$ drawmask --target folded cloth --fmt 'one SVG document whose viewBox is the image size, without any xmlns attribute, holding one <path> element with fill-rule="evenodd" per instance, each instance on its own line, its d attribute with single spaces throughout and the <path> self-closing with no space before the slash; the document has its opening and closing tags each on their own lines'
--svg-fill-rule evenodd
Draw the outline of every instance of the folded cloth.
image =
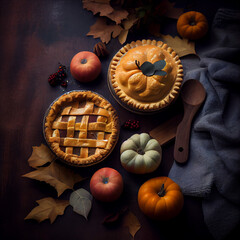
<svg viewBox="0 0 240 240">
<path fill-rule="evenodd" d="M 191 133 L 189 157 L 188 162 L 184 165 L 174 163 L 169 173 L 169 177 L 179 184 L 184 194 L 192 196 L 203 197 L 202 207 L 205 222 L 210 232 L 215 239 L 224 239 L 240 222 L 240 64 L 240 12 L 236 10 L 226 9 L 218 9 L 212 25 L 210 40 L 208 46 L 203 49 L 199 49 L 200 62 L 198 68 L 188 71 L 185 76 L 184 81 L 188 79 L 198 79 L 203 85 L 206 90 L 207 94 L 206 100 L 193 121 Z"/>
</svg>

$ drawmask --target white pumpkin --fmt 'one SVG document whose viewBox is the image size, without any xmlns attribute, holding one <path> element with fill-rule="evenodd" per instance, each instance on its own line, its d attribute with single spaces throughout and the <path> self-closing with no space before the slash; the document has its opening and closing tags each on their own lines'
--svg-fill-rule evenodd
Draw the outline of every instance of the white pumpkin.
<svg viewBox="0 0 240 240">
<path fill-rule="evenodd" d="M 156 170 L 159 166 L 161 162 L 162 156 L 162 149 L 160 145 L 157 140 L 153 139 L 146 133 L 143 133 L 139 134 L 135 134 L 128 139 L 122 143 L 120 151 L 121 156 L 120 157 L 121 163 L 122 165 L 127 171 L 138 174 L 143 174 L 152 172 Z"/>
</svg>

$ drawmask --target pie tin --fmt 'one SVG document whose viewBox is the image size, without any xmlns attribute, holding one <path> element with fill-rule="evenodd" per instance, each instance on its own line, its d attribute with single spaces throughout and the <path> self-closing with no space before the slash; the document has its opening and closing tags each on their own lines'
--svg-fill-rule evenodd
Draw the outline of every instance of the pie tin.
<svg viewBox="0 0 240 240">
<path fill-rule="evenodd" d="M 112 106 L 112 105 L 106 98 L 99 94 L 95 92 L 87 90 L 70 90 L 72 91 L 65 92 L 65 93 L 61 95 L 52 102 L 47 109 L 44 115 L 43 122 L 43 134 L 45 141 L 47 144 L 47 145 L 52 152 L 57 158 L 58 159 L 64 163 L 65 163 L 68 165 L 76 167 L 87 167 L 95 165 L 101 162 L 107 158 L 112 152 L 116 145 L 118 141 L 120 132 L 120 128 L 119 117 L 117 119 L 117 130 L 118 128 L 116 139 L 112 147 L 108 153 L 107 155 L 106 155 L 98 161 L 94 162 L 95 163 L 83 164 L 77 164 L 71 163 L 63 159 L 58 157 L 52 149 L 50 145 L 47 140 L 45 132 L 45 128 L 46 118 L 52 106 L 58 99 L 64 95 L 68 94 L 72 92 L 91 92 L 101 97 L 109 103 L 110 103 L 116 114 L 118 117 L 116 109 Z"/>
</svg>

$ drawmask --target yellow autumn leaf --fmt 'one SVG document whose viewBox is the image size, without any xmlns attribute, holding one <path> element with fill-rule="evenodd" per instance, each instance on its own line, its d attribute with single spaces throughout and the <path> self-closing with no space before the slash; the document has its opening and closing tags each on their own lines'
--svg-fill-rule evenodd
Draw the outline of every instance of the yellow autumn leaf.
<svg viewBox="0 0 240 240">
<path fill-rule="evenodd" d="M 33 209 L 32 210 L 24 219 L 34 219 L 38 221 L 39 222 L 41 222 L 46 219 L 50 219 L 50 222 L 53 223 L 58 215 L 63 215 L 66 207 L 69 205 L 69 201 L 65 200 L 59 200 L 48 197 L 49 198 L 44 198 L 37 201 L 36 201 L 39 205 Z"/>
<path fill-rule="evenodd" d="M 137 217 L 130 211 L 129 211 L 124 215 L 123 220 L 123 226 L 128 228 L 129 232 L 134 239 L 134 237 L 135 235 L 141 227 L 141 225 Z"/>
<path fill-rule="evenodd" d="M 173 37 L 169 35 L 161 35 L 162 41 L 164 42 L 173 49 L 177 53 L 179 57 L 182 57 L 190 54 L 194 54 L 197 55 L 195 49 L 195 42 L 191 41 L 190 41 L 187 39 L 183 39 L 177 36 Z"/>
<path fill-rule="evenodd" d="M 33 150 L 31 155 L 28 160 L 29 166 L 34 167 L 32 168 L 37 168 L 44 165 L 45 164 L 49 162 L 51 162 L 56 158 L 55 156 L 47 146 L 43 144 L 39 145 L 41 146 L 33 146 L 32 148 Z"/>
<path fill-rule="evenodd" d="M 81 181 L 85 179 L 75 172 L 69 168 L 61 164 L 56 161 L 53 161 L 49 166 L 40 168 L 34 171 L 28 173 L 22 176 L 27 178 L 34 179 L 39 181 L 43 181 L 49 184 L 55 188 L 59 196 L 67 189 L 73 189 L 73 187 L 76 183 Z"/>
</svg>

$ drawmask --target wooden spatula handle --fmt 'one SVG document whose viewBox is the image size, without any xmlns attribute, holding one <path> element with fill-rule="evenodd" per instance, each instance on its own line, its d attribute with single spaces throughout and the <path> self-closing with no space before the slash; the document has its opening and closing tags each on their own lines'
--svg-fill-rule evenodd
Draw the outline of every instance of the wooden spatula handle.
<svg viewBox="0 0 240 240">
<path fill-rule="evenodd" d="M 188 159 L 189 149 L 189 145 L 191 126 L 192 120 L 198 108 L 195 107 L 194 109 L 190 106 L 185 106 L 184 111 L 184 116 L 177 128 L 176 136 L 174 150 L 174 160 L 180 163 L 185 163 Z"/>
</svg>

